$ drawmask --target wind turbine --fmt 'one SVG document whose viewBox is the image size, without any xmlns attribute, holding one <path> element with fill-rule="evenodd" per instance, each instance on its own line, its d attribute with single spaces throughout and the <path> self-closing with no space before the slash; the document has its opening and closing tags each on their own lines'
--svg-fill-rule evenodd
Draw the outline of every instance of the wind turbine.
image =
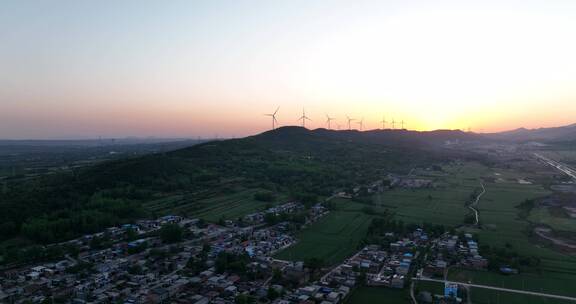
<svg viewBox="0 0 576 304">
<path fill-rule="evenodd" d="M 387 121 L 385 120 L 385 116 L 383 116 L 383 118 L 381 122 L 382 124 L 382 128 L 384 131 Z"/>
<path fill-rule="evenodd" d="M 335 118 L 331 118 L 328 114 L 326 114 L 326 118 L 327 118 L 326 122 L 328 126 L 328 129 L 331 129 L 331 121 L 334 120 L 335 120 Z"/>
<path fill-rule="evenodd" d="M 404 122 L 402 119 L 401 124 L 401 129 L 404 130 Z"/>
<path fill-rule="evenodd" d="M 348 130 L 351 130 L 351 122 L 355 120 L 354 118 L 350 118 L 349 116 L 345 116 L 347 117 L 348 125 Z"/>
<path fill-rule="evenodd" d="M 278 122 L 276 118 L 276 115 L 279 109 L 279 107 L 273 112 L 275 113 L 269 114 L 265 114 L 263 115 L 272 117 L 272 130 L 274 130 L 276 126 L 276 125 Z"/>
<path fill-rule="evenodd" d="M 302 127 L 306 128 L 305 127 L 305 121 L 307 120 L 311 121 L 311 119 L 306 116 L 304 108 L 303 107 L 303 112 L 302 116 L 297 120 L 301 120 L 302 122 Z"/>
<path fill-rule="evenodd" d="M 363 118 L 358 122 L 357 122 L 360 128 L 360 131 L 364 130 L 363 129 L 363 122 L 364 118 Z"/>
<path fill-rule="evenodd" d="M 393 119 L 391 123 L 392 125 L 392 129 L 395 129 L 395 120 Z"/>
</svg>

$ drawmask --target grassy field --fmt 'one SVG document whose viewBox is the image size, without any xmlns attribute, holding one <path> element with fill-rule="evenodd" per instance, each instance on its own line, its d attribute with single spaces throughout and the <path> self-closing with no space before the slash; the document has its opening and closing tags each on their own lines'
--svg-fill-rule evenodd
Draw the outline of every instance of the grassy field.
<svg viewBox="0 0 576 304">
<path fill-rule="evenodd" d="M 537 180 L 539 176 L 532 176 L 528 173 L 509 169 L 494 169 L 486 168 L 497 174 L 504 182 L 485 182 L 486 192 L 479 204 L 480 221 L 483 229 L 471 229 L 478 235 L 481 244 L 487 244 L 493 247 L 501 247 L 507 244 L 522 255 L 539 257 L 542 261 L 540 274 L 524 274 L 517 276 L 506 277 L 498 274 L 486 272 L 479 272 L 469 273 L 465 280 L 471 276 L 473 280 L 489 285 L 501 286 L 559 294 L 576 296 L 576 291 L 571 287 L 576 285 L 576 258 L 555 251 L 536 242 L 529 237 L 530 223 L 518 217 L 519 210 L 515 207 L 527 199 L 534 199 L 551 194 L 539 184 L 520 184 L 514 181 L 520 178 L 524 178 Z M 538 299 L 533 303 L 549 303 Z M 483 291 L 482 293 L 495 293 L 493 292 Z M 507 295 L 503 297 L 515 297 Z"/>
<path fill-rule="evenodd" d="M 447 225 L 459 225 L 468 211 L 464 203 L 482 180 L 486 190 L 478 205 L 482 229 L 468 228 L 463 229 L 477 234 L 481 244 L 487 244 L 493 247 L 502 247 L 507 244 L 523 255 L 540 257 L 542 261 L 541 274 L 523 274 L 519 276 L 504 277 L 494 273 L 478 272 L 479 280 L 489 285 L 510 284 L 509 288 L 520 288 L 551 293 L 576 296 L 576 290 L 571 287 L 576 285 L 576 258 L 555 251 L 536 242 L 529 237 L 530 223 L 518 217 L 519 210 L 515 207 L 525 200 L 539 198 L 551 193 L 540 184 L 521 184 L 517 181 L 521 179 L 532 181 L 541 179 L 540 173 L 516 168 L 491 168 L 475 163 L 464 163 L 459 165 L 444 166 L 444 173 L 421 170 L 416 170 L 413 174 L 419 177 L 433 179 L 440 187 L 428 190 L 396 190 L 385 192 L 377 202 L 381 205 L 389 208 L 395 212 L 399 218 L 407 222 L 421 223 L 425 221 Z M 488 294 L 482 303 L 495 303 L 493 297 L 495 292 L 481 291 L 479 295 Z M 556 220 L 553 225 L 569 229 L 571 224 Z M 536 298 L 527 303 L 557 303 L 550 300 L 543 300 Z M 533 217 L 540 216 L 540 220 L 553 220 L 548 216 L 536 213 Z M 516 296 L 504 295 L 507 300 Z M 470 275 L 478 273 L 469 273 L 463 280 L 468 279 Z M 428 195 L 432 196 L 432 200 L 428 200 Z M 511 303 L 504 300 L 500 303 Z"/>
<path fill-rule="evenodd" d="M 387 303 L 411 303 L 410 297 L 409 293 L 407 289 L 402 290 L 386 288 L 374 287 L 360 287 L 353 292 L 345 303 L 348 304 Z"/>
<path fill-rule="evenodd" d="M 479 164 L 472 163 L 468 163 L 464 166 L 452 165 L 443 167 L 444 172 L 420 170 L 416 170 L 412 173 L 415 177 L 429 179 L 433 180 L 437 187 L 428 189 L 394 189 L 391 191 L 387 191 L 380 195 L 376 196 L 376 204 L 389 208 L 396 213 L 397 218 L 409 223 L 416 223 L 420 224 L 426 222 L 437 224 L 442 224 L 448 226 L 456 226 L 463 223 L 464 218 L 470 211 L 466 206 L 466 202 L 470 201 L 471 194 L 480 187 L 480 178 L 488 173 L 487 169 Z"/>
<path fill-rule="evenodd" d="M 481 228 L 463 227 L 463 230 L 477 233 L 480 243 L 496 247 L 510 246 L 522 255 L 539 257 L 542 261 L 539 273 L 526 273 L 508 277 L 489 272 L 467 272 L 451 273 L 451 279 L 466 281 L 470 280 L 482 284 L 571 296 L 576 296 L 576 257 L 557 252 L 529 237 L 530 223 L 524 219 L 518 217 L 519 210 L 517 206 L 527 199 L 541 198 L 551 193 L 538 183 L 522 184 L 519 180 L 537 181 L 543 179 L 539 173 L 511 167 L 501 168 L 491 168 L 475 163 L 451 164 L 443 168 L 444 172 L 420 170 L 412 172 L 415 177 L 432 179 L 438 187 L 431 189 L 395 189 L 375 196 L 371 206 L 377 213 L 386 210 L 394 212 L 396 219 L 400 219 L 407 223 L 421 223 L 426 222 L 451 226 L 461 226 L 465 216 L 469 211 L 465 203 L 470 200 L 471 194 L 480 187 L 481 180 L 487 190 L 478 204 Z M 299 235 L 300 243 L 278 254 L 279 259 L 301 260 L 313 257 L 321 257 L 331 264 L 339 262 L 356 251 L 359 239 L 363 236 L 372 216 L 362 212 L 369 205 L 347 200 L 335 200 L 336 211 L 305 230 Z M 512 295 L 486 290 L 473 290 L 473 303 L 521 303 L 525 304 L 554 303 L 563 303 L 560 301 L 529 296 Z M 376 296 L 381 292 L 369 289 L 352 298 L 361 299 L 365 297 Z"/>
<path fill-rule="evenodd" d="M 563 254 L 555 251 L 529 238 L 530 223 L 517 217 L 518 210 L 514 207 L 525 200 L 541 197 L 550 193 L 537 185 L 489 184 L 487 188 L 487 192 L 479 206 L 481 222 L 484 229 L 477 231 L 481 243 L 486 243 L 493 247 L 503 246 L 509 244 L 518 252 L 526 256 L 535 256 L 541 258 L 542 262 L 541 268 L 544 272 L 546 278 L 553 278 L 560 276 L 561 280 L 567 280 L 576 287 L 576 257 Z"/>
<path fill-rule="evenodd" d="M 555 216 L 550 212 L 550 208 L 545 207 L 543 208 L 536 208 L 532 210 L 528 219 L 531 223 L 546 225 L 557 231 L 565 231 L 576 232 L 576 218 Z"/>
<path fill-rule="evenodd" d="M 260 189 L 249 189 L 234 193 L 214 195 L 209 198 L 200 199 L 196 199 L 194 195 L 180 195 L 164 198 L 147 203 L 144 207 L 152 212 L 160 214 L 181 214 L 192 217 L 202 218 L 208 221 L 217 221 L 222 218 L 225 219 L 236 219 L 245 215 L 251 213 L 265 209 L 267 205 L 272 205 L 282 203 L 288 198 L 283 195 L 277 195 L 273 203 L 269 203 L 258 201 L 254 199 L 254 194 L 264 191 Z"/>
<path fill-rule="evenodd" d="M 496 273 L 484 271 L 482 272 L 476 271 L 454 270 L 449 273 L 449 280 L 469 282 L 485 285 L 538 292 L 570 296 L 576 296 L 576 291 L 573 290 L 574 282 L 571 276 L 561 275 L 555 275 L 551 273 L 538 274 L 534 273 L 525 273 L 511 276 L 507 276 Z M 567 301 L 545 298 L 534 296 L 514 294 L 483 289 L 474 288 L 471 292 L 473 303 L 511 303 L 528 304 L 551 303 L 568 303 Z"/>
<path fill-rule="evenodd" d="M 278 253 L 275 258 L 289 260 L 300 261 L 312 258 L 319 258 L 329 265 L 335 264 L 354 254 L 358 250 L 359 243 L 366 234 L 369 225 L 373 216 L 365 214 L 361 212 L 350 210 L 338 210 L 331 212 L 315 223 L 301 231 L 298 237 L 299 241 L 294 245 Z"/>
<path fill-rule="evenodd" d="M 500 292 L 491 290 L 484 289 L 472 288 L 470 292 L 472 303 L 477 304 L 562 304 L 575 303 L 572 301 L 560 300 L 540 297 L 528 295 L 516 294 L 504 292 Z"/>
</svg>

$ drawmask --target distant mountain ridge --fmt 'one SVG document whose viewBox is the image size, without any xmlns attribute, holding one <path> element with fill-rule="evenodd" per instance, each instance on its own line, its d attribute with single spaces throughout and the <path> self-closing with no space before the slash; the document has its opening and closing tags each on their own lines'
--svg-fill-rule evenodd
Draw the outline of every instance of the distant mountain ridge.
<svg viewBox="0 0 576 304">
<path fill-rule="evenodd" d="M 531 141 L 546 142 L 567 142 L 576 141 L 576 124 L 566 125 L 568 126 L 531 129 L 521 128 L 497 133 L 485 134 L 485 136 L 491 139 L 502 140 L 517 142 L 527 142 Z"/>
</svg>

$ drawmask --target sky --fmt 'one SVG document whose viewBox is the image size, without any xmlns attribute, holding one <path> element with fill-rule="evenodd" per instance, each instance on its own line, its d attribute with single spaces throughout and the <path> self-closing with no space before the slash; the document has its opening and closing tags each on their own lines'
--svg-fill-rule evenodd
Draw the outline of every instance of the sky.
<svg viewBox="0 0 576 304">
<path fill-rule="evenodd" d="M 140 136 L 171 137 L 219 136 L 225 137 L 255 134 L 271 128 L 270 118 L 264 115 L 280 107 L 277 117 L 280 125 L 297 125 L 303 109 L 311 119 L 306 126 L 310 128 L 326 127 L 326 115 L 336 118 L 331 127 L 347 128 L 346 116 L 364 120 L 364 129 L 382 128 L 380 121 L 404 121 L 406 128 L 418 130 L 455 129 L 489 132 L 525 127 L 530 128 L 566 125 L 576 123 L 576 0 L 471 1 L 322 1 L 302 0 L 276 1 L 212 0 L 208 1 L 0 0 L 0 139 L 44 139 Z"/>
</svg>

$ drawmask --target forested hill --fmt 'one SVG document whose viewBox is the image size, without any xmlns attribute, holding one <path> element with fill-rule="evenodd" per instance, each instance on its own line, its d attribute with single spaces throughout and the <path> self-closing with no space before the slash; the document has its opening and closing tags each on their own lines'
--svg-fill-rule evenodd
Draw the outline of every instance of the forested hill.
<svg viewBox="0 0 576 304">
<path fill-rule="evenodd" d="M 245 189 L 256 188 L 298 197 L 327 196 L 337 189 L 373 181 L 387 172 L 405 173 L 412 167 L 459 157 L 470 157 L 440 148 L 445 140 L 473 140 L 472 135 L 456 131 L 414 132 L 404 130 L 388 131 L 333 131 L 322 129 L 312 131 L 297 127 L 286 127 L 245 138 L 210 142 L 170 152 L 105 163 L 71 173 L 47 176 L 26 182 L 5 184 L 0 197 L 0 242 L 18 237 L 36 242 L 46 243 L 71 238 L 80 234 L 98 231 L 102 228 L 148 216 L 147 212 L 141 206 L 143 202 L 179 193 L 194 194 L 210 189 L 211 195 L 230 193 L 239 188 Z"/>
</svg>

